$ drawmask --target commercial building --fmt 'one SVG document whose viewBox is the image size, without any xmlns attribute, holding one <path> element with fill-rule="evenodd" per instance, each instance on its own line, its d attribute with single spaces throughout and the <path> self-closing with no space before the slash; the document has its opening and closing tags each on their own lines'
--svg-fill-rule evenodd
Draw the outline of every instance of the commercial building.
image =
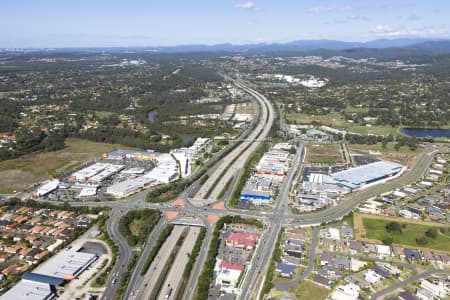
<svg viewBox="0 0 450 300">
<path fill-rule="evenodd" d="M 75 172 L 70 176 L 70 180 L 74 182 L 87 182 L 98 183 L 117 173 L 126 167 L 123 165 L 119 165 L 107 163 L 95 163 L 91 165 Z"/>
<path fill-rule="evenodd" d="M 216 264 L 215 270 L 216 274 L 216 284 L 221 284 L 221 290 L 228 292 L 233 292 L 233 290 L 238 284 L 241 273 L 244 269 L 244 265 L 221 260 L 218 260 Z"/>
<path fill-rule="evenodd" d="M 337 185 L 351 189 L 357 189 L 365 186 L 370 184 L 386 180 L 399 175 L 406 169 L 403 165 L 397 163 L 386 161 L 378 161 L 369 164 L 349 169 L 335 173 L 331 175 L 333 179 L 337 182 Z"/>
<path fill-rule="evenodd" d="M 59 180 L 50 180 L 52 181 L 47 181 L 45 182 L 36 190 L 35 195 L 38 197 L 42 197 L 47 195 L 57 189 L 60 183 Z"/>
<path fill-rule="evenodd" d="M 164 153 L 159 153 L 157 156 L 157 166 L 150 171 L 144 174 L 144 178 L 145 177 L 156 180 L 161 183 L 168 183 L 172 181 L 178 177 L 179 173 L 179 169 L 177 161 L 170 154 Z"/>
<path fill-rule="evenodd" d="M 256 243 L 259 236 L 257 233 L 238 231 L 230 234 L 226 239 L 226 245 L 231 247 L 242 248 L 248 250 L 252 250 L 254 247 Z"/>
<path fill-rule="evenodd" d="M 117 198 L 125 197 L 141 189 L 148 187 L 153 183 L 155 183 L 155 179 L 150 178 L 143 176 L 135 178 L 126 180 L 112 185 L 107 188 L 106 193 L 110 194 Z"/>
<path fill-rule="evenodd" d="M 103 153 L 102 156 L 104 159 L 119 160 L 125 160 L 125 159 L 141 161 L 155 161 L 157 158 L 157 153 L 155 152 L 145 151 L 123 150 L 115 150 L 108 153 Z"/>
</svg>

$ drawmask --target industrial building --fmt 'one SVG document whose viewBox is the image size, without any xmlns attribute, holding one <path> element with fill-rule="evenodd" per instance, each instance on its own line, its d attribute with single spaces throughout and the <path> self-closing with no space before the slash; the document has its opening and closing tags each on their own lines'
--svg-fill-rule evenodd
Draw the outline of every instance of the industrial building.
<svg viewBox="0 0 450 300">
<path fill-rule="evenodd" d="M 269 151 L 264 154 L 256 166 L 252 169 L 252 173 L 241 193 L 240 197 L 240 201 L 246 204 L 250 204 L 254 206 L 263 206 L 270 205 L 273 201 L 273 196 L 274 188 L 281 184 L 290 167 L 291 161 L 291 157 L 290 150 L 292 146 L 287 143 L 277 143 Z"/>
<path fill-rule="evenodd" d="M 56 295 L 55 290 L 50 284 L 44 283 L 28 280 L 22 279 L 13 287 L 0 297 L 0 300 L 47 300 L 51 299 Z"/>
<path fill-rule="evenodd" d="M 0 300 L 46 300 L 53 299 L 56 295 L 56 286 L 62 286 L 66 282 L 75 278 L 88 268 L 98 257 L 94 254 L 81 252 L 82 245 L 71 245 L 62 250 L 43 264 L 36 268 L 33 272 L 24 274 L 20 281 L 2 296 L 0 296 Z"/>
<path fill-rule="evenodd" d="M 72 244 L 59 252 L 54 256 L 34 270 L 33 273 L 61 279 L 66 280 L 71 280 L 75 278 L 79 275 L 91 265 L 98 258 L 97 255 L 89 253 L 81 252 L 82 246 L 81 244 Z"/>
</svg>

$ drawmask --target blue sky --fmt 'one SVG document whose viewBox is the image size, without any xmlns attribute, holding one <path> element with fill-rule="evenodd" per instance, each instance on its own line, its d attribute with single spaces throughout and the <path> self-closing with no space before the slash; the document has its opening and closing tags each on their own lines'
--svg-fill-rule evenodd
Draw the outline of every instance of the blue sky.
<svg viewBox="0 0 450 300">
<path fill-rule="evenodd" d="M 331 0 L 327 1 L 291 0 L 165 0 L 6 0 L 0 2 L 0 47 L 77 47 L 100 46 L 150 46 L 201 43 L 205 44 L 226 43 L 284 42 L 300 39 L 332 39 L 350 41 L 365 41 L 379 38 L 422 37 L 450 38 L 450 0 L 431 0 L 413 1 L 395 0 L 357 1 Z"/>
</svg>

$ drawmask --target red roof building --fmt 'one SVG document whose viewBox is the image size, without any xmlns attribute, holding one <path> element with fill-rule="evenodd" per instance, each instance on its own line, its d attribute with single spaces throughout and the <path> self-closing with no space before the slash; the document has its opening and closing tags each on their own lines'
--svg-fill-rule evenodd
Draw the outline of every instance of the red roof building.
<svg viewBox="0 0 450 300">
<path fill-rule="evenodd" d="M 259 236 L 257 233 L 253 233 L 245 232 L 238 231 L 238 232 L 231 233 L 228 237 L 226 241 L 227 246 L 230 246 L 239 248 L 243 248 L 249 250 L 253 249 L 256 243 Z"/>
<path fill-rule="evenodd" d="M 226 261 L 222 261 L 220 264 L 220 268 L 223 269 L 233 270 L 242 271 L 244 269 L 244 265 L 240 264 L 238 264 Z"/>
</svg>

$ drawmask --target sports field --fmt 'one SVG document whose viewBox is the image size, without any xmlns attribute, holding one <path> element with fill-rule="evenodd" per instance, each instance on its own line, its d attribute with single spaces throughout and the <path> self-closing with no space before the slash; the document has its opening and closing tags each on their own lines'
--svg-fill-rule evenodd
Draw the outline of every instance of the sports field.
<svg viewBox="0 0 450 300">
<path fill-rule="evenodd" d="M 381 243 L 381 241 L 387 238 L 392 237 L 393 244 L 400 245 L 405 247 L 424 248 L 438 250 L 449 251 L 450 247 L 450 227 L 443 224 L 412 220 L 401 218 L 393 218 L 389 217 L 360 214 L 354 213 L 355 238 L 364 241 Z M 386 230 L 386 225 L 391 222 L 397 222 L 401 227 L 401 231 L 397 232 L 390 232 Z M 427 237 L 426 232 L 430 229 L 435 229 L 438 234 L 435 238 Z M 426 244 L 421 244 L 417 243 L 417 239 L 421 238 L 426 236 Z M 446 228 L 441 232 L 440 228 Z"/>
</svg>

